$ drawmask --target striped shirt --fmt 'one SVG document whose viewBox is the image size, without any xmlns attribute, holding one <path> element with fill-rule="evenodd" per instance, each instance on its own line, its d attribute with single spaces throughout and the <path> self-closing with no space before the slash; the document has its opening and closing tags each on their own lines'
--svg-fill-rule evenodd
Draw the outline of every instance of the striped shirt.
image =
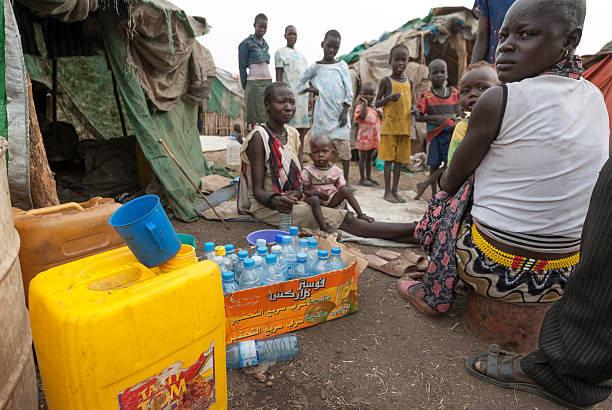
<svg viewBox="0 0 612 410">
<path fill-rule="evenodd" d="M 431 89 L 421 94 L 420 98 L 417 104 L 417 110 L 424 115 L 447 115 L 454 116 L 459 114 L 459 91 L 454 87 L 446 87 L 451 89 L 450 95 L 446 98 L 437 96 Z M 454 121 L 449 118 L 446 122 L 440 125 L 431 124 L 427 123 L 427 140 L 430 141 L 442 132 L 445 128 L 454 126 Z"/>
</svg>

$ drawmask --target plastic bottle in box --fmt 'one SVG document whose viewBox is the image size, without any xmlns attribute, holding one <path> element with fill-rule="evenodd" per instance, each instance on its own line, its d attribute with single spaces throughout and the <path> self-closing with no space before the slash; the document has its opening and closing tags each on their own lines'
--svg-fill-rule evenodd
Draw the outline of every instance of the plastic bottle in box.
<svg viewBox="0 0 612 410">
<path fill-rule="evenodd" d="M 341 248 L 339 247 L 332 247 L 330 253 L 331 255 L 329 260 L 330 270 L 340 270 L 345 268 L 345 264 L 341 257 Z"/>
<path fill-rule="evenodd" d="M 241 290 L 261 286 L 262 284 L 262 279 L 258 271 L 255 267 L 255 261 L 251 258 L 246 258 L 243 262 L 243 271 L 241 276 L 239 286 Z"/>
<path fill-rule="evenodd" d="M 328 250 L 318 250 L 317 254 L 318 258 L 317 262 L 313 265 L 312 274 L 315 275 L 328 272 L 331 270 L 329 265 L 328 256 Z"/>
</svg>

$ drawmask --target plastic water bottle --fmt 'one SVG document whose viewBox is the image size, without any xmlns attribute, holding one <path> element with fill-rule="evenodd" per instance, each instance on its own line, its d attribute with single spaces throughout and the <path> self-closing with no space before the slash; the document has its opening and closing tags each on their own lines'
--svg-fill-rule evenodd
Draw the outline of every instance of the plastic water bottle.
<svg viewBox="0 0 612 410">
<path fill-rule="evenodd" d="M 299 354 L 300 348 L 296 334 L 283 334 L 283 335 L 261 340 L 252 340 L 229 344 L 226 348 L 226 367 L 230 369 L 236 369 L 250 366 L 254 366 L 262 362 L 267 362 L 289 360 L 296 358 Z"/>
<path fill-rule="evenodd" d="M 305 253 L 297 253 L 297 263 L 295 267 L 295 274 L 296 278 L 302 278 L 306 277 L 311 276 L 311 272 L 308 270 L 307 265 L 307 254 Z"/>
<path fill-rule="evenodd" d="M 238 285 L 235 280 L 235 277 L 234 272 L 230 271 L 226 271 L 222 273 L 222 282 L 223 292 L 224 294 L 229 293 L 231 293 L 238 290 L 239 289 Z"/>
<path fill-rule="evenodd" d="M 313 275 L 329 272 L 330 270 L 328 259 L 328 251 L 326 250 L 318 250 L 317 255 L 318 255 L 318 259 L 313 268 Z"/>
<path fill-rule="evenodd" d="M 292 224 L 292 213 L 279 213 L 279 227 L 278 225 L 279 230 L 287 232 L 289 231 L 289 228 Z"/>
<path fill-rule="evenodd" d="M 268 252 L 268 248 L 265 246 L 260 246 L 256 248 L 255 252 L 253 252 L 252 258 L 255 262 L 255 266 L 256 268 L 260 268 L 264 263 L 264 259 Z"/>
<path fill-rule="evenodd" d="M 295 249 L 292 244 L 292 238 L 287 235 L 282 237 L 282 247 L 281 268 L 283 271 L 287 280 L 291 280 L 295 278 L 294 268 L 297 263 L 297 253 Z"/>
<path fill-rule="evenodd" d="M 273 245 L 271 248 L 271 254 L 273 254 L 277 255 L 277 260 L 280 261 L 281 256 L 282 252 L 282 248 L 281 245 Z M 282 239 L 281 237 L 281 241 L 282 243 Z"/>
<path fill-rule="evenodd" d="M 204 258 L 207 260 L 213 260 L 215 253 L 214 251 L 215 247 L 214 242 L 205 242 L 203 247 L 204 253 Z"/>
<path fill-rule="evenodd" d="M 234 271 L 238 258 L 234 251 L 235 249 L 233 244 L 227 244 L 226 243 L 225 248 L 226 256 L 225 254 L 226 262 L 225 269 L 230 271 Z"/>
<path fill-rule="evenodd" d="M 330 270 L 332 271 L 344 269 L 345 268 L 345 264 L 341 257 L 341 248 L 339 247 L 332 247 L 331 250 L 331 255 L 329 261 Z"/>
<path fill-rule="evenodd" d="M 262 238 L 260 238 L 256 240 L 256 248 L 263 246 L 266 247 L 267 245 L 266 239 Z"/>
<path fill-rule="evenodd" d="M 307 264 L 308 270 L 312 272 L 314 266 L 318 260 L 317 249 L 318 244 L 317 240 L 313 237 L 309 238 L 308 239 L 308 257 Z"/>
<path fill-rule="evenodd" d="M 214 249 L 215 255 L 212 260 L 218 265 L 221 272 L 225 271 L 224 266 L 226 261 L 225 256 L 225 247 L 223 246 L 216 246 Z"/>
<path fill-rule="evenodd" d="M 236 137 L 232 137 L 231 139 L 227 141 L 226 146 L 226 163 L 228 167 L 237 167 L 241 165 L 240 150 L 241 152 L 241 144 L 238 142 Z"/>
<path fill-rule="evenodd" d="M 308 250 L 308 240 L 304 238 L 300 239 L 299 238 L 298 244 L 297 248 L 296 246 L 297 253 L 305 253 L 307 256 Z"/>
<path fill-rule="evenodd" d="M 244 259 L 248 258 L 248 252 L 245 250 L 239 250 L 237 256 L 238 258 L 236 263 L 234 267 L 234 272 L 236 281 L 238 282 L 240 281 L 240 277 L 243 271 L 243 263 Z"/>
<path fill-rule="evenodd" d="M 262 285 L 262 280 L 258 272 L 255 267 L 255 261 L 251 258 L 246 258 L 243 262 L 243 271 L 240 280 L 239 287 L 241 290 L 260 286 Z"/>
<path fill-rule="evenodd" d="M 289 235 L 291 236 L 292 240 L 292 245 L 296 250 L 299 244 L 299 235 L 298 237 L 299 232 L 299 228 L 296 226 L 290 226 L 289 229 Z"/>
<path fill-rule="evenodd" d="M 282 236 L 285 236 L 282 234 L 276 234 L 275 237 L 275 243 L 279 245 L 283 244 L 282 243 Z"/>
<path fill-rule="evenodd" d="M 279 267 L 277 261 L 277 256 L 273 254 L 268 254 L 265 258 L 266 263 L 263 268 L 263 284 L 266 285 L 277 283 L 280 283 L 286 280 L 286 278 L 283 272 Z"/>
</svg>

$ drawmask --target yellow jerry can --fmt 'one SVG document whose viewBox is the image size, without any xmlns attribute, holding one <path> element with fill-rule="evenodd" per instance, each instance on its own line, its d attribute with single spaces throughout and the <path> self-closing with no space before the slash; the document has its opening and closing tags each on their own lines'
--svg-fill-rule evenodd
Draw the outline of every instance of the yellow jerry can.
<svg viewBox="0 0 612 410">
<path fill-rule="evenodd" d="M 225 354 L 225 321 L 223 295 L 219 267 L 211 261 L 196 262 L 195 256 L 186 266 L 184 260 L 175 264 L 176 270 L 148 268 L 140 263 L 126 246 L 55 267 L 39 274 L 30 283 L 29 298 L 30 318 L 35 348 L 49 410 L 92 409 L 227 409 L 227 388 Z"/>
</svg>

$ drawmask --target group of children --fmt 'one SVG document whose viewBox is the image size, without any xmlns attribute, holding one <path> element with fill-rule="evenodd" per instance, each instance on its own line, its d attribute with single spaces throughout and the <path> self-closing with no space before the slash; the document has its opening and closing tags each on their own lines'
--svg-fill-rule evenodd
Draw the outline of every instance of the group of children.
<svg viewBox="0 0 612 410">
<path fill-rule="evenodd" d="M 390 50 L 389 61 L 392 71 L 391 75 L 382 79 L 376 91 L 376 84 L 368 82 L 362 84 L 354 112 L 354 121 L 359 127 L 355 147 L 359 152 L 360 185 L 368 186 L 379 185 L 370 174 L 375 151 L 378 150 L 377 158 L 384 161 L 384 200 L 393 203 L 407 202 L 398 192 L 398 188 L 402 167 L 410 163 L 411 147 L 411 124 L 413 120 L 427 123 L 428 158 L 426 163 L 430 168 L 430 177 L 424 182 L 417 185 L 417 200 L 429 185 L 435 195 L 437 184 L 437 179 L 450 160 L 449 149 L 452 139 L 454 146 L 459 142 L 467 127 L 465 116 L 474 104 L 474 96 L 496 83 L 495 69 L 485 63 L 470 66 L 460 84 L 470 82 L 462 92 L 446 84 L 448 79 L 447 66 L 444 60 L 436 59 L 429 64 L 429 76 L 432 86 L 417 100 L 412 82 L 405 73 L 409 60 L 409 49 L 399 43 Z M 350 74 L 346 62 L 335 58 L 340 47 L 341 37 L 337 31 L 331 30 L 326 33 L 322 43 L 323 59 L 308 67 L 297 82 L 297 94 L 312 93 L 316 98 L 311 131 L 310 154 L 313 163 L 303 168 L 302 175 L 305 196 L 321 229 L 329 231 L 331 227 L 324 221 L 320 206 L 335 207 L 347 201 L 356 212 L 359 218 L 369 221 L 375 220 L 364 214 L 347 184 L 351 155 L 350 139 L 351 121 L 347 118 L 353 95 Z M 335 160 L 341 160 L 343 170 L 331 163 Z"/>
</svg>

